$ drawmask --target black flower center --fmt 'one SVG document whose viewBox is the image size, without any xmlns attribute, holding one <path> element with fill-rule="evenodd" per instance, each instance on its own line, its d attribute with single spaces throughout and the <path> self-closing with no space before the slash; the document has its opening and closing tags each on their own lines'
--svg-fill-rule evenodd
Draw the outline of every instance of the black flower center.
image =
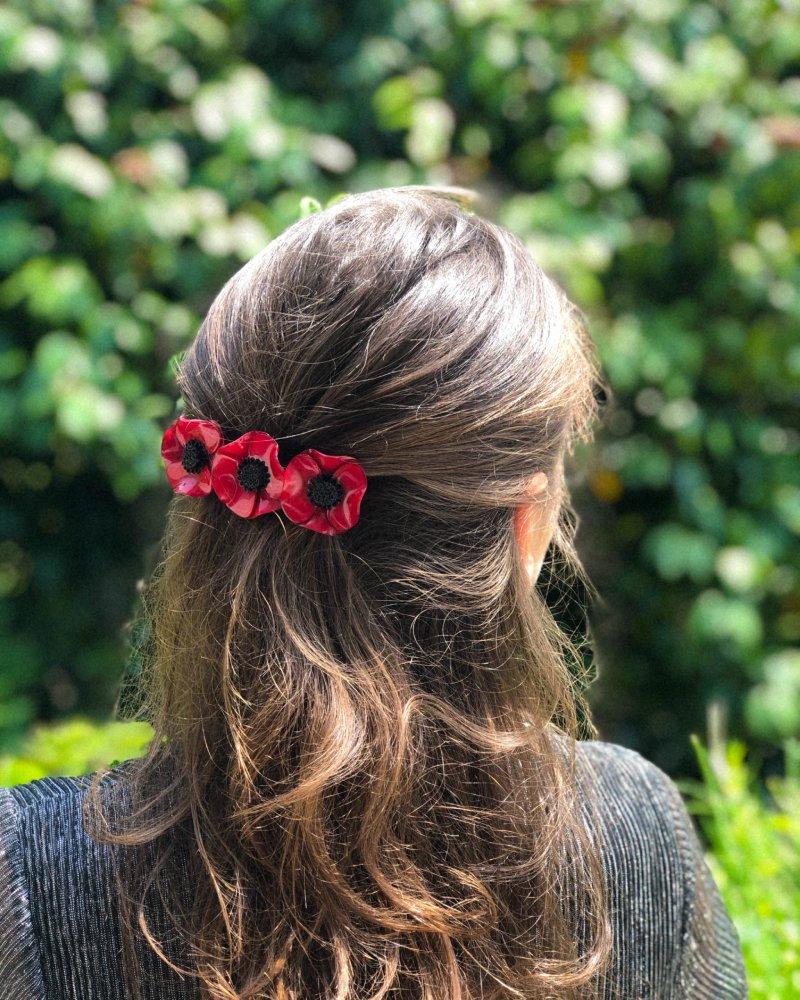
<svg viewBox="0 0 800 1000">
<path fill-rule="evenodd" d="M 194 438 L 188 440 L 185 445 L 182 456 L 181 463 L 186 471 L 191 474 L 195 474 L 200 472 L 209 465 L 210 458 L 209 454 L 203 442 Z"/>
<path fill-rule="evenodd" d="M 254 492 L 264 488 L 270 482 L 270 472 L 265 462 L 255 457 L 246 457 L 239 463 L 237 471 L 237 478 L 242 487 L 247 491 Z"/>
<path fill-rule="evenodd" d="M 332 474 L 322 473 L 309 481 L 307 485 L 307 495 L 310 501 L 317 507 L 328 510 L 338 505 L 345 495 L 345 491 L 341 484 Z"/>
</svg>

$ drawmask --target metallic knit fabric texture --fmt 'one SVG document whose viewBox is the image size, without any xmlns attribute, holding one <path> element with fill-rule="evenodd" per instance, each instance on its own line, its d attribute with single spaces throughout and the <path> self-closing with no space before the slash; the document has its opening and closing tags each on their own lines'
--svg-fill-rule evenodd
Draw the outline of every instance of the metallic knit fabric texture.
<svg viewBox="0 0 800 1000">
<path fill-rule="evenodd" d="M 612 744 L 591 741 L 577 744 L 578 785 L 588 804 L 591 798 L 603 845 L 602 854 L 614 939 L 613 960 L 596 991 L 603 1000 L 739 1000 L 748 996 L 738 938 L 706 864 L 698 837 L 677 789 L 664 773 L 634 752 Z M 88 779 L 48 778 L 8 790 L 0 789 L 0 1000 L 120 1000 L 127 995 L 122 972 L 120 923 L 112 852 L 91 840 L 83 830 L 82 806 Z M 140 941 L 135 950 L 142 1000 L 193 1000 L 199 995 L 193 981 L 181 978 Z M 192 893 L 177 851 L 173 877 L 183 893 Z M 157 931 L 168 926 L 157 905 L 149 915 Z"/>
</svg>

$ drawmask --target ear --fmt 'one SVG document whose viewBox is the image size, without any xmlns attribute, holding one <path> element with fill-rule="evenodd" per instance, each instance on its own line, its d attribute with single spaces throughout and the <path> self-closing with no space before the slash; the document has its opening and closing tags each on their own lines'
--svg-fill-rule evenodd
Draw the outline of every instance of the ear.
<svg viewBox="0 0 800 1000">
<path fill-rule="evenodd" d="M 532 585 L 539 575 L 545 554 L 553 534 L 552 515 L 547 495 L 548 477 L 540 471 L 532 477 L 528 490 L 530 501 L 519 506 L 514 512 L 514 531 L 522 562 L 529 580 Z"/>
</svg>

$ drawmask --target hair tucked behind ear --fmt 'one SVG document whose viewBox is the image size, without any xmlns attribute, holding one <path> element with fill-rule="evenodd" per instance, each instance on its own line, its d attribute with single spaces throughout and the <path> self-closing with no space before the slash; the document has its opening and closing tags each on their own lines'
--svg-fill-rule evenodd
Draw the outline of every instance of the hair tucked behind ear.
<svg viewBox="0 0 800 1000">
<path fill-rule="evenodd" d="M 206 998 L 485 1000 L 489 998 L 590 996 L 609 947 L 599 864 L 576 797 L 570 739 L 577 709 L 567 666 L 570 650 L 520 564 L 511 520 L 535 471 L 547 472 L 559 559 L 574 566 L 563 507 L 561 462 L 574 437 L 587 432 L 595 407 L 593 358 L 574 309 L 510 234 L 428 191 L 395 189 L 354 196 L 293 226 L 234 276 L 219 294 L 180 368 L 186 415 L 217 421 L 229 438 L 260 428 L 278 438 L 283 463 L 306 446 L 358 457 L 370 480 L 358 525 L 337 538 L 317 535 L 276 516 L 241 520 L 215 499 L 174 498 L 160 566 L 146 593 L 154 644 L 145 677 L 146 710 L 157 732 L 147 757 L 126 769 L 126 808 L 106 811 L 97 834 L 110 842 L 154 850 L 157 864 L 124 862 L 129 909 L 154 949 L 197 980 Z M 170 896 L 171 927 L 161 934 L 148 917 L 147 892 L 164 890 L 176 842 L 185 843 L 192 899 Z"/>
</svg>

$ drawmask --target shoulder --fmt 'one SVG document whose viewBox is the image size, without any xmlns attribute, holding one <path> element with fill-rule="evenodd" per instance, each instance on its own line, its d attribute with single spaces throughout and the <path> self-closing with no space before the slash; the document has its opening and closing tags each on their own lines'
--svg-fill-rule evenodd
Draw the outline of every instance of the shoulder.
<svg viewBox="0 0 800 1000">
<path fill-rule="evenodd" d="M 577 784 L 587 814 L 598 829 L 606 858 L 623 876 L 621 890 L 631 894 L 647 889 L 667 894 L 670 901 L 668 908 L 662 915 L 678 927 L 686 928 L 694 901 L 695 877 L 698 860 L 703 858 L 703 850 L 693 821 L 676 784 L 663 770 L 634 750 L 619 745 L 598 741 L 586 741 L 575 744 Z"/>
<path fill-rule="evenodd" d="M 87 819 L 88 794 L 94 783 L 95 774 L 74 777 L 47 777 L 7 789 L 0 789 L 0 836 L 5 844 L 14 843 L 29 886 L 32 902 L 37 896 L 55 892 L 81 872 L 88 876 L 110 859 L 111 850 L 91 836 Z M 104 773 L 100 784 L 105 788 L 114 789 L 124 787 L 118 779 L 126 773 L 127 763 Z"/>
<path fill-rule="evenodd" d="M 21 810 L 15 797 L 10 790 L 0 787 L 0 968 L 3 974 L 4 985 L 13 990 L 9 995 L 37 998 L 43 996 L 43 986 L 39 952 L 33 931 L 28 886 L 26 878 L 20 833 L 21 821 Z"/>
<path fill-rule="evenodd" d="M 606 870 L 613 871 L 612 894 L 619 905 L 637 905 L 647 899 L 664 898 L 664 907 L 661 911 L 662 928 L 678 938 L 686 921 L 689 900 L 687 874 L 690 868 L 690 839 L 696 835 L 678 788 L 664 771 L 635 751 L 618 745 L 595 741 L 576 743 L 576 779 L 586 815 L 597 833 Z"/>
<path fill-rule="evenodd" d="M 35 998 L 44 996 L 44 985 L 34 906 L 31 897 L 32 885 L 31 877 L 37 863 L 31 853 L 31 836 L 41 842 L 47 840 L 54 812 L 60 812 L 64 803 L 73 801 L 80 796 L 80 784 L 72 779 L 44 779 L 16 788 L 0 788 L 0 969 L 3 973 L 4 988 L 13 991 L 7 995 Z"/>
<path fill-rule="evenodd" d="M 597 835 L 606 871 L 612 873 L 609 883 L 612 903 L 627 907 L 641 906 L 654 899 L 661 900 L 659 915 L 662 937 L 677 953 L 690 902 L 687 876 L 690 866 L 689 840 L 694 830 L 678 789 L 666 773 L 635 751 L 618 745 L 595 741 L 576 743 L 576 778 L 585 813 Z"/>
<path fill-rule="evenodd" d="M 86 779 L 60 778 L 43 778 L 24 785 L 8 788 L 0 788 L 0 856 L 3 862 L 1 872 L 5 889 L 12 885 L 20 906 L 15 906 L 15 913 L 29 908 L 30 885 L 29 880 L 35 871 L 38 853 L 46 849 L 47 843 L 57 837 L 63 841 L 68 834 L 66 827 L 82 800 Z M 0 894 L 0 905 L 4 902 L 8 908 L 8 891 Z"/>
<path fill-rule="evenodd" d="M 738 939 L 707 865 L 700 839 L 677 786 L 664 771 L 633 750 L 597 740 L 575 743 L 576 780 L 586 814 L 598 837 L 615 940 L 614 981 L 623 984 L 623 995 L 648 997 L 743 998 L 747 993 Z"/>
<path fill-rule="evenodd" d="M 80 808 L 89 778 L 48 777 L 10 788 L 0 788 L 0 847 L 7 862 L 7 868 L 12 858 L 17 867 L 30 871 L 31 865 L 30 848 L 54 835 L 64 838 L 65 834 L 64 820 Z"/>
<path fill-rule="evenodd" d="M 92 775 L 78 777 L 47 777 L 2 791 L 0 802 L 0 824 L 6 838 L 15 836 L 26 874 L 34 890 L 38 874 L 47 870 L 54 874 L 78 864 L 82 851 L 92 843 L 85 829 L 84 806 L 87 792 L 92 782 Z"/>
<path fill-rule="evenodd" d="M 673 781 L 663 770 L 634 750 L 616 744 L 599 741 L 583 741 L 575 744 L 576 768 L 580 788 L 583 793 L 595 799 L 609 819 L 636 818 L 638 822 L 683 820 L 685 808 L 681 794 Z"/>
<path fill-rule="evenodd" d="M 133 870 L 149 874 L 156 869 L 151 848 L 111 847 L 92 836 L 95 814 L 92 790 L 96 775 L 73 778 L 46 778 L 10 789 L 0 789 L 0 976 L 0 994 L 34 1000 L 49 996 L 73 1000 L 118 1000 L 123 976 L 123 933 L 120 879 Z M 135 967 L 142 977 L 142 999 L 181 1000 L 194 995 L 192 984 L 181 979 L 138 935 L 133 942 Z M 103 816 L 114 818 L 119 808 L 125 808 L 130 784 L 124 779 L 137 771 L 138 761 L 127 761 L 104 773 L 100 781 Z M 168 939 L 172 929 L 160 893 L 167 883 L 158 878 L 148 899 L 147 918 L 159 937 Z M 181 861 L 176 874 L 183 892 L 191 891 L 181 880 L 185 871 Z"/>
<path fill-rule="evenodd" d="M 0 788 L 0 844 L 7 858 L 13 858 L 16 866 L 30 883 L 36 880 L 37 869 L 52 867 L 55 861 L 53 854 L 56 844 L 59 854 L 70 854 L 75 842 L 82 842 L 85 836 L 82 818 L 83 804 L 92 776 L 77 777 L 48 777 L 10 788 Z"/>
<path fill-rule="evenodd" d="M 13 815 L 21 823 L 34 815 L 44 816 L 68 808 L 82 798 L 91 780 L 91 775 L 78 777 L 45 777 L 14 787 L 0 789 L 0 798 L 3 808 L 3 815 L 7 823 Z"/>
<path fill-rule="evenodd" d="M 619 745 L 597 741 L 585 741 L 576 744 L 576 774 L 580 794 L 594 812 L 609 840 L 609 847 L 618 851 L 644 849 L 647 855 L 659 851 L 673 867 L 680 869 L 690 860 L 692 839 L 696 834 L 679 789 L 665 772 L 637 752 Z"/>
<path fill-rule="evenodd" d="M 675 788 L 674 784 L 666 773 L 636 751 L 621 745 L 597 740 L 575 742 L 575 750 L 577 762 L 586 772 L 595 775 L 601 782 L 605 779 L 617 780 L 621 778 L 639 783 L 644 782 L 644 788 L 657 794 L 671 794 L 668 789 Z"/>
<path fill-rule="evenodd" d="M 73 964 L 78 942 L 84 955 L 90 941 L 109 941 L 112 923 L 106 912 L 110 902 L 111 851 L 95 841 L 87 834 L 84 821 L 84 802 L 93 777 L 46 777 L 14 788 L 0 790 L 0 970 L 9 974 L 5 985 L 13 984 L 13 995 L 37 1000 L 41 996 L 72 995 L 56 986 L 60 973 L 59 962 Z"/>
</svg>

